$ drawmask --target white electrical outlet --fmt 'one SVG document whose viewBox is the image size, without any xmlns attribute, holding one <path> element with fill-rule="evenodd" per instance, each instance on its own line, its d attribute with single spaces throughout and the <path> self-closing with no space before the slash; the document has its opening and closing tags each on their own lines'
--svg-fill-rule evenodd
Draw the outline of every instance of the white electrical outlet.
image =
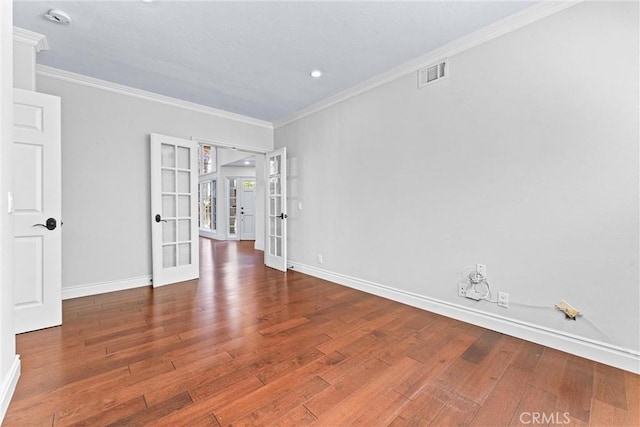
<svg viewBox="0 0 640 427">
<path fill-rule="evenodd" d="M 317 256 L 318 262 L 319 264 L 323 264 L 323 255 L 319 254 L 318 253 L 318 258 Z"/>
<path fill-rule="evenodd" d="M 466 297 L 467 284 L 465 283 L 459 283 L 459 293 L 458 293 L 460 297 Z"/>
<path fill-rule="evenodd" d="M 486 278 L 487 274 L 487 266 L 483 264 L 476 264 L 476 272 Z"/>
<path fill-rule="evenodd" d="M 508 308 L 509 306 L 509 294 L 505 292 L 498 292 L 498 300 L 497 305 L 501 307 Z"/>
</svg>

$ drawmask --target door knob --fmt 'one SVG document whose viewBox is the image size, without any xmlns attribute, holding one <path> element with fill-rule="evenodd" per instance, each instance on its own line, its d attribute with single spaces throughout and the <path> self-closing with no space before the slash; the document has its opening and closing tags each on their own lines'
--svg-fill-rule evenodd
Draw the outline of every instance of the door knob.
<svg viewBox="0 0 640 427">
<path fill-rule="evenodd" d="M 281 213 L 278 217 L 283 220 L 289 217 L 288 216 L 288 215 L 284 213 Z"/>
<path fill-rule="evenodd" d="M 37 227 L 42 227 L 46 228 L 51 231 L 57 228 L 57 222 L 55 218 L 48 218 L 45 224 L 34 224 L 33 227 L 39 226 Z"/>
<path fill-rule="evenodd" d="M 160 214 L 156 214 L 155 219 L 156 222 L 158 223 L 163 222 L 167 222 L 167 220 L 164 220 L 162 219 Z"/>
</svg>

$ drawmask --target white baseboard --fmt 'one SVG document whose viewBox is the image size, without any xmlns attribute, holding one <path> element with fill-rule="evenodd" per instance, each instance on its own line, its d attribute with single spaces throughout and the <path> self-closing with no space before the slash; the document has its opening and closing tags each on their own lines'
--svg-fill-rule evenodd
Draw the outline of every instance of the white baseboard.
<svg viewBox="0 0 640 427">
<path fill-rule="evenodd" d="M 321 269 L 296 262 L 289 261 L 288 264 L 293 270 L 385 298 L 489 329 L 582 357 L 635 373 L 640 375 L 640 353 L 632 352 L 610 344 L 537 325 L 466 307 L 456 304 L 393 288 L 372 282 Z"/>
<path fill-rule="evenodd" d="M 6 377 L 2 379 L 0 394 L 0 424 L 2 421 L 6 413 L 15 390 L 21 371 L 21 363 L 19 355 L 16 355 L 12 364 Z"/>
<path fill-rule="evenodd" d="M 62 300 L 93 295 L 117 291 L 147 286 L 151 285 L 151 276 L 141 276 L 122 280 L 87 284 L 70 287 L 64 287 L 62 290 Z"/>
<path fill-rule="evenodd" d="M 218 240 L 224 240 L 225 236 L 224 237 L 224 233 L 220 233 L 208 231 L 201 229 L 199 231 L 199 236 L 202 237 Z"/>
</svg>

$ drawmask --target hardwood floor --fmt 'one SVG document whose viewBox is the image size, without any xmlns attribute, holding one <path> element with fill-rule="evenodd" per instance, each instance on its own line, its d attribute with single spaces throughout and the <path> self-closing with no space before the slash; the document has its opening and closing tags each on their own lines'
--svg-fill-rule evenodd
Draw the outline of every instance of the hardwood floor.
<svg viewBox="0 0 640 427">
<path fill-rule="evenodd" d="M 262 266 L 262 253 L 252 250 L 252 242 L 219 242 L 201 239 L 201 280 L 156 289 L 142 288 L 63 301 L 64 325 L 17 336 L 17 348 L 22 360 L 22 374 L 3 426 L 95 425 L 284 426 L 441 426 L 458 425 L 491 426 L 515 425 L 640 426 L 640 376 L 294 272 L 280 273 Z"/>
</svg>

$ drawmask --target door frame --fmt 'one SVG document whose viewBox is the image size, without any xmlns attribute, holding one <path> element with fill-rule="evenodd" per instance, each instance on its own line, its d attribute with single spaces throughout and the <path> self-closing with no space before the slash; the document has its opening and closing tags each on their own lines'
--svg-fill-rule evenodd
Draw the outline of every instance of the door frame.
<svg viewBox="0 0 640 427">
<path fill-rule="evenodd" d="M 256 181 L 257 191 L 260 191 L 260 188 L 263 184 L 262 195 L 266 193 L 268 179 L 267 178 L 267 154 L 272 153 L 274 149 L 255 148 L 255 147 L 237 145 L 221 141 L 217 141 L 205 138 L 191 136 L 193 137 L 190 138 L 198 144 L 202 144 L 211 145 L 216 147 L 232 149 L 242 151 L 250 154 L 254 154 L 262 159 L 262 173 L 260 173 L 260 169 L 256 166 Z M 267 222 L 268 216 L 267 212 L 268 208 L 267 203 L 268 201 L 265 195 L 263 202 L 263 217 L 262 224 L 263 228 L 262 235 L 263 239 L 261 248 L 256 247 L 256 249 L 266 252 L 267 248 L 268 230 L 268 224 Z M 219 175 L 218 179 L 220 182 L 221 178 Z M 286 147 L 283 147 L 286 151 Z"/>
<path fill-rule="evenodd" d="M 234 241 L 238 241 L 242 240 L 241 237 L 239 222 L 236 222 L 236 232 L 233 236 L 229 232 L 229 219 L 230 217 L 229 212 L 231 207 L 229 202 L 230 194 L 230 180 L 235 179 L 241 181 L 246 179 L 255 181 L 257 185 L 258 177 L 256 176 L 247 176 L 235 175 L 231 176 L 225 176 L 225 202 L 224 206 L 226 210 L 226 216 L 225 214 L 226 221 L 225 230 L 226 236 L 226 240 Z M 236 196 L 236 209 L 239 210 L 239 203 L 243 196 L 238 196 L 240 188 L 238 185 Z M 240 219 L 237 211 L 236 213 L 236 219 Z M 257 221 L 254 215 L 254 222 L 258 222 Z M 255 196 L 255 190 L 254 192 L 254 198 Z"/>
</svg>

